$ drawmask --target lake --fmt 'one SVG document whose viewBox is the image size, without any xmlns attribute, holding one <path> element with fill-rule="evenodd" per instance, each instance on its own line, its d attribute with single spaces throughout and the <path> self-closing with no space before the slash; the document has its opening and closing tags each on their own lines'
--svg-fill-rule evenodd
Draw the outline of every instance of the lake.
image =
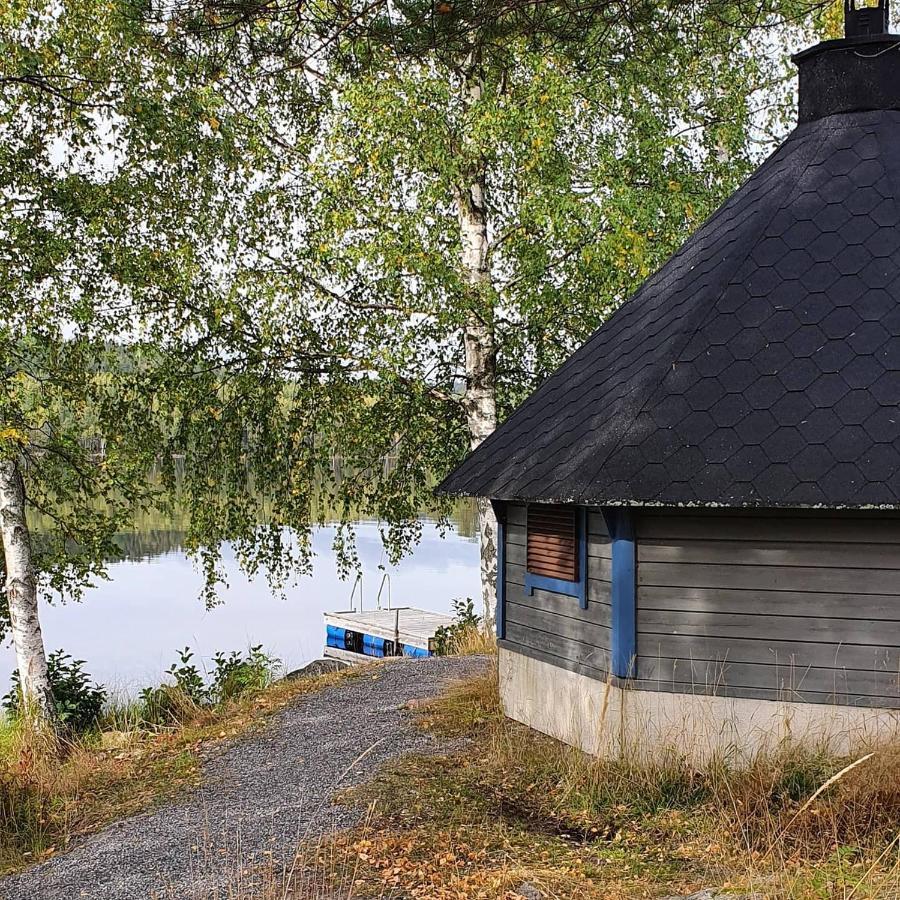
<svg viewBox="0 0 900 900">
<path fill-rule="evenodd" d="M 176 659 L 176 651 L 189 645 L 207 667 L 214 652 L 245 649 L 252 644 L 261 644 L 290 669 L 321 655 L 324 641 L 323 612 L 348 609 L 353 580 L 343 581 L 337 575 L 332 544 L 335 529 L 323 526 L 313 533 L 314 573 L 287 587 L 283 599 L 272 594 L 263 576 L 249 581 L 240 571 L 230 547 L 223 549 L 223 568 L 229 588 L 218 589 L 222 603 L 208 611 L 199 597 L 202 577 L 180 546 L 180 532 L 156 530 L 122 536 L 127 558 L 109 565 L 109 578 L 86 591 L 82 603 L 42 604 L 41 617 L 47 652 L 60 648 L 86 663 L 85 670 L 116 693 L 134 695 L 145 685 L 159 682 L 165 669 Z M 365 608 L 373 608 L 382 575 L 379 564 L 389 573 L 393 606 L 408 605 L 449 614 L 454 597 L 480 598 L 478 545 L 468 521 L 459 522 L 442 537 L 435 523 L 426 521 L 421 540 L 413 552 L 394 567 L 387 564 L 376 523 L 359 522 L 356 527 L 359 559 L 362 567 Z M 8 641 L 0 652 L 0 686 L 5 694 L 16 660 Z"/>
</svg>

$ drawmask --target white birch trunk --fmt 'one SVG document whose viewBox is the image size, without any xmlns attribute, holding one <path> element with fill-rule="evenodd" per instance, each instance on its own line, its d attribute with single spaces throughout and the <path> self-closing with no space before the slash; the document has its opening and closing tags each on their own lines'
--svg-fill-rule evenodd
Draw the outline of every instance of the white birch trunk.
<svg viewBox="0 0 900 900">
<path fill-rule="evenodd" d="M 488 250 L 488 226 L 485 199 L 486 172 L 482 164 L 471 173 L 468 184 L 462 186 L 457 195 L 457 202 L 461 241 L 461 261 L 464 278 L 468 291 L 475 296 L 474 308 L 468 314 L 464 332 L 466 388 L 464 402 L 471 449 L 478 447 L 496 428 L 496 354 Z M 490 501 L 482 498 L 478 502 L 481 568 L 481 583 L 485 622 L 492 628 L 495 617 L 497 569 L 497 521 Z M 481 81 L 469 66 L 463 87 L 463 101 L 470 107 L 479 101 L 482 91 Z"/>
<path fill-rule="evenodd" d="M 47 721 L 54 722 L 56 717 L 38 611 L 37 582 L 33 559 L 31 540 L 25 517 L 26 508 L 24 483 L 20 469 L 13 459 L 0 459 L 0 535 L 4 552 L 6 572 L 6 592 L 11 623 L 11 629 L 25 706 Z"/>
</svg>

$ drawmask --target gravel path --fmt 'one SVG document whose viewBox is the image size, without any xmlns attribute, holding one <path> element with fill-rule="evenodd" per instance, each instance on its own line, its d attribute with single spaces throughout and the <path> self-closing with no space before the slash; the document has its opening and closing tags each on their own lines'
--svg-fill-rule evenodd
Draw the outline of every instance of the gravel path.
<svg viewBox="0 0 900 900">
<path fill-rule="evenodd" d="M 234 882 L 236 859 L 244 863 L 291 855 L 299 839 L 313 838 L 356 823 L 363 811 L 331 804 L 334 791 L 366 779 L 386 760 L 411 752 L 429 752 L 439 748 L 434 738 L 415 728 L 403 706 L 408 700 L 435 696 L 449 680 L 477 673 L 484 665 L 483 659 L 396 660 L 375 671 L 376 678 L 352 679 L 308 696 L 273 717 L 266 729 L 216 749 L 204 762 L 202 785 L 173 802 L 118 823 L 89 838 L 70 851 L 23 873 L 0 881 L 0 895 L 7 900 L 129 900 L 154 897 L 189 898 L 212 896 Z"/>
</svg>

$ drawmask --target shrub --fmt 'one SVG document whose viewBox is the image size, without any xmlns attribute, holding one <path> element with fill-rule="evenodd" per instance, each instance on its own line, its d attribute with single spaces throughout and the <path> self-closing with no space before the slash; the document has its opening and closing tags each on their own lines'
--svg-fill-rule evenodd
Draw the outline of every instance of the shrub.
<svg viewBox="0 0 900 900">
<path fill-rule="evenodd" d="M 58 717 L 65 730 L 74 733 L 84 732 L 95 727 L 107 697 L 105 686 L 92 682 L 90 675 L 83 671 L 85 660 L 76 660 L 60 649 L 48 656 L 48 672 Z M 21 687 L 18 669 L 12 674 L 10 691 L 2 698 L 3 706 L 12 717 L 18 717 L 21 711 Z"/>
<path fill-rule="evenodd" d="M 236 651 L 226 654 L 219 652 L 214 655 L 214 669 L 211 693 L 220 703 L 237 697 L 249 692 L 262 690 L 270 684 L 281 664 L 279 660 L 265 653 L 260 644 L 251 647 L 245 657 Z"/>
<path fill-rule="evenodd" d="M 262 645 L 254 645 L 243 655 L 237 651 L 216 653 L 213 659 L 214 665 L 211 683 L 207 683 L 193 660 L 194 653 L 188 647 L 179 652 L 179 661 L 165 671 L 175 682 L 146 688 L 140 693 L 140 720 L 146 724 L 170 726 L 186 722 L 203 709 L 209 709 L 249 692 L 263 689 L 271 683 L 281 661 L 263 652 Z"/>
<path fill-rule="evenodd" d="M 194 653 L 187 647 L 179 652 L 179 662 L 171 665 L 167 672 L 175 681 L 175 687 L 192 702 L 199 706 L 204 704 L 209 698 L 209 691 L 199 670 L 192 661 Z"/>
<path fill-rule="evenodd" d="M 457 598 L 452 601 L 454 612 L 454 620 L 452 624 L 439 627 L 434 634 L 433 647 L 436 656 L 446 656 L 459 652 L 460 643 L 467 640 L 474 631 L 481 630 L 482 618 L 475 613 L 474 602 L 471 598 Z"/>
<path fill-rule="evenodd" d="M 171 665 L 165 672 L 174 680 L 175 684 L 164 684 L 143 689 L 140 693 L 140 718 L 143 723 L 155 725 L 175 725 L 190 719 L 209 699 L 209 690 L 199 669 L 193 661 L 194 653 L 186 646 L 183 650 L 178 651 L 179 661 Z"/>
</svg>

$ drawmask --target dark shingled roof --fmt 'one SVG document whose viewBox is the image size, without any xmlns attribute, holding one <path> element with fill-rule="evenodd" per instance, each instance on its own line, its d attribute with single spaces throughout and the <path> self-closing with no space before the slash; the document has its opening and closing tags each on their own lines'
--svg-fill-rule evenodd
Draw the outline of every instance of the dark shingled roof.
<svg viewBox="0 0 900 900">
<path fill-rule="evenodd" d="M 441 491 L 505 499 L 571 501 L 588 503 L 792 507 L 900 507 L 900 110 L 882 109 L 830 115 L 800 124 L 786 141 L 665 265 L 440 486 Z"/>
</svg>

